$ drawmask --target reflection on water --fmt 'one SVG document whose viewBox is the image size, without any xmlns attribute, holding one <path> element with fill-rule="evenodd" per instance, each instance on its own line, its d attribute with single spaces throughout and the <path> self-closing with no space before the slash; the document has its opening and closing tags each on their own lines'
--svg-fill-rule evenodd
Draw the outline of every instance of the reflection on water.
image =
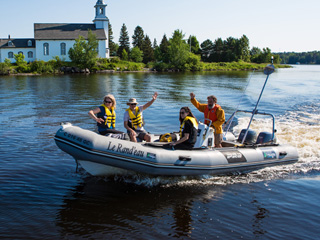
<svg viewBox="0 0 320 240">
<path fill-rule="evenodd" d="M 111 181 L 89 177 L 71 191 L 71 195 L 66 196 L 57 217 L 56 225 L 60 228 L 61 236 L 83 237 L 88 236 L 95 238 L 99 236 L 99 234 L 109 232 L 110 237 L 114 231 L 118 237 L 126 237 L 127 231 L 125 231 L 123 236 L 119 235 L 122 229 L 130 229 L 130 238 L 139 238 L 144 228 L 154 229 L 143 238 L 161 238 L 161 228 L 166 231 L 170 230 L 168 236 L 180 238 L 181 237 L 189 237 L 193 230 L 192 226 L 194 210 L 195 210 L 194 201 L 211 201 L 222 196 L 222 189 L 218 187 L 214 189 L 204 188 L 197 188 L 158 187 L 150 189 L 130 184 L 123 184 Z M 162 222 L 165 226 L 160 226 Z"/>
</svg>

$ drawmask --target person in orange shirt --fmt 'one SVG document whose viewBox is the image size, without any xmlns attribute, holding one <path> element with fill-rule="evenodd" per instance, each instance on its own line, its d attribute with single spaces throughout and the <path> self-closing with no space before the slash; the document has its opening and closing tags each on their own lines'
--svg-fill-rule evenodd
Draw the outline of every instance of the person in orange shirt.
<svg viewBox="0 0 320 240">
<path fill-rule="evenodd" d="M 225 122 L 225 115 L 224 111 L 221 107 L 221 106 L 217 104 L 217 98 L 213 95 L 211 95 L 207 97 L 208 103 L 206 104 L 202 104 L 197 101 L 194 93 L 190 93 L 191 101 L 191 102 L 199 111 L 204 113 L 204 117 L 205 119 L 209 119 L 212 121 L 211 126 L 215 129 L 214 138 L 215 147 L 220 148 L 222 147 L 223 133 L 222 126 Z M 209 124 L 209 120 L 205 120 L 205 124 Z"/>
</svg>

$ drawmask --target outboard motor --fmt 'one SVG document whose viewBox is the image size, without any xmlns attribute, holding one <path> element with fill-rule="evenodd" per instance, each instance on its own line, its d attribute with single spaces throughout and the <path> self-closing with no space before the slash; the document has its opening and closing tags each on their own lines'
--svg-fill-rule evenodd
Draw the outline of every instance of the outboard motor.
<svg viewBox="0 0 320 240">
<path fill-rule="evenodd" d="M 244 143 L 247 144 L 253 144 L 257 141 L 256 140 L 257 135 L 255 131 L 251 129 L 249 129 L 245 140 Z M 238 138 L 238 142 L 242 142 L 242 141 L 247 129 L 242 129 L 240 133 Z"/>
<path fill-rule="evenodd" d="M 276 139 L 275 136 L 272 142 L 272 133 L 266 132 L 260 132 L 257 138 L 256 144 L 272 143 L 276 143 Z"/>
</svg>

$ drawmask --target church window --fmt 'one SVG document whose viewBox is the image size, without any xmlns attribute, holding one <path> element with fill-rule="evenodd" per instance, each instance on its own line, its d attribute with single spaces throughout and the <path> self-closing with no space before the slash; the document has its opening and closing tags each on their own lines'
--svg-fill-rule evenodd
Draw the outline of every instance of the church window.
<svg viewBox="0 0 320 240">
<path fill-rule="evenodd" d="M 13 58 L 13 52 L 8 52 L 8 58 Z"/>
<path fill-rule="evenodd" d="M 28 46 L 31 47 L 32 45 L 32 41 L 30 40 L 28 40 Z"/>
<path fill-rule="evenodd" d="M 61 43 L 60 45 L 61 51 L 61 55 L 66 55 L 66 44 L 65 43 Z"/>
<path fill-rule="evenodd" d="M 11 40 L 9 41 L 8 42 L 8 46 L 13 46 L 13 44 Z"/>
<path fill-rule="evenodd" d="M 104 8 L 100 7 L 100 15 L 101 15 L 105 14 L 103 13 L 103 9 Z"/>
<path fill-rule="evenodd" d="M 34 52 L 30 51 L 28 53 L 28 58 L 33 58 L 33 53 Z"/>
<path fill-rule="evenodd" d="M 48 43 L 44 43 L 43 46 L 43 54 L 45 55 L 49 55 L 49 44 Z"/>
</svg>

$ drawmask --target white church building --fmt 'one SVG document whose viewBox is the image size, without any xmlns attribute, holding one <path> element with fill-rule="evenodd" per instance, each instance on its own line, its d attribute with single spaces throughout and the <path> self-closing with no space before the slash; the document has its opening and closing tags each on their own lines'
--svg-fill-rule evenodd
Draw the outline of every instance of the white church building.
<svg viewBox="0 0 320 240">
<path fill-rule="evenodd" d="M 22 53 L 25 57 L 25 61 L 30 62 L 37 60 L 42 60 L 47 61 L 51 60 L 56 56 L 65 61 L 70 61 L 68 54 L 69 49 L 73 47 L 75 41 L 80 35 L 87 39 L 89 30 L 91 30 L 93 34 L 95 34 L 99 44 L 98 47 L 98 57 L 103 58 L 109 58 L 108 29 L 109 20 L 106 15 L 106 8 L 107 4 L 104 4 L 103 0 L 98 0 L 95 6 L 95 18 L 93 24 L 55 23 L 34 23 L 34 39 L 22 38 L 11 38 L 9 34 L 8 39 L 0 39 L 0 62 L 4 62 L 7 57 L 13 64 L 15 62 L 14 58 L 14 54 Z"/>
</svg>

